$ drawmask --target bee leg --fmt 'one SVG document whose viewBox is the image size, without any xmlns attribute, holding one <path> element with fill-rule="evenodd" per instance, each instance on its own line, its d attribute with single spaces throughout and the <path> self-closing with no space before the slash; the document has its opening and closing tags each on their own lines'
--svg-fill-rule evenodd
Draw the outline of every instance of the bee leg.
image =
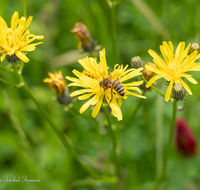
<svg viewBox="0 0 200 190">
<path fill-rule="evenodd" d="M 112 91 L 113 89 L 111 87 L 111 98 L 109 102 L 109 104 L 110 104 L 113 98 L 113 94 Z"/>
</svg>

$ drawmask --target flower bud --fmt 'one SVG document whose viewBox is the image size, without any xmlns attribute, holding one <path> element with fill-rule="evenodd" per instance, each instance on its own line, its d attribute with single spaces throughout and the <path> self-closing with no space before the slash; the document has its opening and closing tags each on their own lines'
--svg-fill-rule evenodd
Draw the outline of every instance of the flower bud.
<svg viewBox="0 0 200 190">
<path fill-rule="evenodd" d="M 199 54 L 200 50 L 200 47 L 198 43 L 192 43 L 188 52 L 188 55 L 192 53 L 192 52 L 196 50 L 196 52 L 197 50 Z"/>
<path fill-rule="evenodd" d="M 154 74 L 155 73 L 149 70 L 145 67 L 145 69 L 143 71 L 143 76 L 144 76 L 146 80 L 150 80 L 152 78 Z M 157 65 L 153 63 L 149 62 L 144 65 L 150 65 L 154 67 L 157 67 Z"/>
<path fill-rule="evenodd" d="M 67 105 L 71 103 L 72 99 L 70 96 L 70 94 L 69 90 L 64 90 L 64 91 L 61 96 L 57 93 L 57 99 L 60 104 L 64 104 Z"/>
<path fill-rule="evenodd" d="M 76 23 L 74 27 L 71 31 L 71 32 L 75 33 L 75 37 L 79 40 L 78 48 L 82 47 L 86 52 L 91 52 L 95 47 L 95 43 L 93 39 L 90 34 L 90 33 L 87 28 L 83 23 L 78 23 L 80 22 Z"/>
<path fill-rule="evenodd" d="M 197 148 L 197 143 L 192 131 L 188 125 L 186 121 L 187 120 L 181 119 L 176 119 L 175 126 L 175 144 L 177 148 L 178 152 L 185 156 L 192 156 L 196 155 L 197 151 L 196 146 Z"/>
<path fill-rule="evenodd" d="M 6 55 L 6 58 L 9 63 L 16 63 L 20 60 L 14 53 L 13 55 L 9 56 L 11 55 Z"/>
<path fill-rule="evenodd" d="M 135 68 L 136 69 L 143 67 L 144 67 L 144 63 L 142 59 L 138 56 L 136 56 L 132 58 L 131 61 L 131 67 Z"/>
<path fill-rule="evenodd" d="M 175 83 L 173 86 L 172 90 L 172 94 L 174 98 L 176 101 L 183 100 L 184 100 L 186 94 L 186 90 L 185 89 L 181 83 Z"/>
</svg>

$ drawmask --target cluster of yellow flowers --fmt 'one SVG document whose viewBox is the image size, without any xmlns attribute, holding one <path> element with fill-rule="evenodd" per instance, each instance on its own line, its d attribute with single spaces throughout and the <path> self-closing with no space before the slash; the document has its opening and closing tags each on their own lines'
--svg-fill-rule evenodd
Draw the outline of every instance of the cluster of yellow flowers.
<svg viewBox="0 0 200 190">
<path fill-rule="evenodd" d="M 126 100 L 128 95 L 132 95 L 141 98 L 146 98 L 142 93 L 139 87 L 144 81 L 126 81 L 142 74 L 144 67 L 155 75 L 150 79 L 146 85 L 147 88 L 151 86 L 157 79 L 164 78 L 169 84 L 165 96 L 165 101 L 169 101 L 171 95 L 174 87 L 182 87 L 191 95 L 193 95 L 188 85 L 184 82 L 182 78 L 185 78 L 193 84 L 197 84 L 197 81 L 190 75 L 186 73 L 189 71 L 200 71 L 200 63 L 196 63 L 195 61 L 200 58 L 198 51 L 190 51 L 191 43 L 185 49 L 185 42 L 180 42 L 174 53 L 174 48 L 172 43 L 170 40 L 168 43 L 164 41 L 160 48 L 162 57 L 150 49 L 148 52 L 153 58 L 153 62 L 157 65 L 147 64 L 143 67 L 135 69 L 134 68 L 128 69 L 128 65 L 125 66 L 116 64 L 113 71 L 109 73 L 105 55 L 105 48 L 100 53 L 100 61 L 98 64 L 96 58 L 91 57 L 87 57 L 78 61 L 83 67 L 82 73 L 74 69 L 73 72 L 77 78 L 68 76 L 65 78 L 73 82 L 67 86 L 74 86 L 82 88 L 71 93 L 70 97 L 78 96 L 79 101 L 89 99 L 80 109 L 80 113 L 83 113 L 90 105 L 94 106 L 92 113 L 92 116 L 95 118 L 99 112 L 103 102 L 106 102 L 110 107 L 114 116 L 119 120 L 122 120 L 122 114 L 121 112 L 122 98 Z M 31 16 L 26 20 L 25 16 L 20 18 L 18 12 L 15 12 L 12 17 L 11 22 L 11 27 L 9 28 L 1 16 L 0 19 L 0 53 L 2 53 L 1 62 L 5 59 L 18 61 L 19 59 L 25 62 L 29 61 L 26 55 L 26 52 L 33 51 L 35 50 L 35 46 L 43 42 L 29 44 L 36 39 L 43 39 L 43 36 L 38 36 L 31 34 L 29 29 L 27 29 L 31 22 L 32 18 Z M 56 90 L 59 96 L 61 96 L 65 90 L 65 81 L 60 70 L 57 74 L 49 73 L 50 78 L 44 79 L 52 88 Z M 83 39 L 92 39 L 86 26 L 80 23 L 78 23 L 71 32 L 74 32 L 81 43 L 83 43 L 84 47 L 88 45 Z M 13 55 L 15 58 L 10 59 Z M 84 33 L 80 32 L 84 29 Z M 135 93 L 136 90 L 139 94 Z"/>
</svg>

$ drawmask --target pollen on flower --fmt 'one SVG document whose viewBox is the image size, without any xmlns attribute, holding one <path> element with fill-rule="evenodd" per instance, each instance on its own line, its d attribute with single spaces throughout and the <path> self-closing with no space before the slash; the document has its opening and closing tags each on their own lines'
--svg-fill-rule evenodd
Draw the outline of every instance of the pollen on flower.
<svg viewBox="0 0 200 190">
<path fill-rule="evenodd" d="M 31 34 L 29 29 L 27 29 L 30 24 L 32 20 L 32 16 L 30 16 L 26 21 L 26 17 L 21 17 L 19 20 L 19 15 L 17 11 L 13 14 L 11 21 L 11 27 L 9 28 L 6 23 L 2 17 L 0 17 L 0 51 L 3 55 L 1 57 L 1 61 L 3 61 L 6 57 L 9 62 L 13 63 L 18 61 L 19 59 L 25 62 L 28 62 L 29 60 L 25 52 L 27 52 L 34 51 L 36 47 L 35 46 L 40 44 L 43 42 L 34 43 L 30 44 L 36 39 L 39 40 L 44 38 L 44 36 L 37 36 L 33 34 Z"/>
</svg>

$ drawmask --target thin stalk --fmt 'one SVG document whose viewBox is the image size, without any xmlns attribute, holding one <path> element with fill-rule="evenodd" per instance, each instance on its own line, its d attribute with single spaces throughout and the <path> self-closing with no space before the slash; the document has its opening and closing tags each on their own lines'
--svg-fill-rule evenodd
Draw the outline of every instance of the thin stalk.
<svg viewBox="0 0 200 190">
<path fill-rule="evenodd" d="M 23 16 L 26 17 L 27 17 L 27 13 L 26 4 L 26 0 L 23 0 Z"/>
<path fill-rule="evenodd" d="M 8 68 L 0 65 L 0 68 L 5 71 L 13 73 L 13 69 L 12 68 Z"/>
<path fill-rule="evenodd" d="M 174 129 L 175 120 L 176 116 L 177 108 L 177 102 L 174 101 L 173 104 L 173 110 L 172 117 L 170 125 L 170 129 L 169 136 L 166 148 L 164 153 L 163 168 L 162 174 L 159 179 L 158 177 L 155 184 L 154 190 L 157 190 L 158 185 L 164 180 L 165 180 L 166 175 L 166 171 L 167 163 L 169 158 L 169 154 L 170 148 L 172 142 Z"/>
<path fill-rule="evenodd" d="M 1 78 L 0 77 L 0 81 L 8 85 L 15 87 L 15 88 L 19 88 L 23 86 L 24 84 L 25 83 L 21 82 L 18 84 L 14 84 L 7 81 Z"/>
<path fill-rule="evenodd" d="M 115 8 L 116 10 L 116 5 L 114 1 L 114 0 L 113 1 L 110 7 L 111 11 L 111 33 L 112 31 L 111 35 L 112 45 L 111 44 L 112 50 L 112 63 L 117 64 L 118 62 L 117 47 L 117 42 L 116 27 L 116 15 Z"/>
<path fill-rule="evenodd" d="M 170 130 L 168 142 L 166 147 L 164 156 L 163 169 L 163 176 L 165 179 L 165 176 L 167 164 L 169 157 L 169 152 L 173 137 L 174 129 L 175 120 L 177 111 L 177 103 L 175 100 L 173 103 L 173 112 L 170 126 Z"/>
<path fill-rule="evenodd" d="M 163 140 L 162 127 L 163 127 L 162 123 L 163 117 L 163 101 L 161 96 L 158 96 L 157 99 L 157 103 L 156 108 L 157 106 L 156 117 L 156 179 L 159 180 L 159 179 L 162 175 L 163 167 Z"/>
<path fill-rule="evenodd" d="M 13 103 L 9 97 L 6 90 L 4 89 L 2 92 L 6 103 L 8 108 L 8 115 L 12 123 L 13 128 L 15 129 L 24 148 L 27 152 L 30 155 L 28 156 L 32 156 L 31 148 L 28 140 L 27 139 L 26 135 L 23 130 L 21 126 L 18 118 L 14 112 L 15 112 L 15 110 L 13 104 Z"/>
<path fill-rule="evenodd" d="M 129 115 L 127 119 L 125 120 L 123 125 L 125 126 L 133 120 L 138 111 L 142 104 L 143 100 L 144 99 L 140 98 L 137 103 L 132 113 L 130 114 Z M 127 128 L 126 126 L 125 128 Z"/>
<path fill-rule="evenodd" d="M 24 83 L 24 84 L 23 88 L 29 97 L 33 100 L 41 114 L 42 114 L 58 137 L 65 148 L 66 149 L 70 151 L 74 157 L 87 172 L 92 176 L 96 178 L 102 178 L 102 176 L 95 171 L 90 168 L 83 163 L 82 163 L 81 159 L 75 149 L 73 145 L 66 135 L 63 133 L 53 120 L 48 113 L 44 108 L 42 105 L 35 97 L 25 82 L 23 77 L 21 76 L 16 67 L 16 65 L 14 65 L 14 72 L 19 81 Z"/>
<path fill-rule="evenodd" d="M 117 145 L 118 145 L 116 136 L 112 128 L 113 124 L 112 126 L 112 121 L 109 113 L 106 106 L 103 105 L 102 108 L 103 106 L 103 110 L 108 122 L 108 126 L 107 129 L 112 141 L 113 147 L 113 157 L 116 169 L 116 173 L 119 178 L 120 176 L 120 169 L 118 157 L 116 151 L 117 153 Z"/>
<path fill-rule="evenodd" d="M 24 62 L 22 60 L 19 68 L 19 74 L 21 74 L 23 70 L 24 66 Z"/>
</svg>

